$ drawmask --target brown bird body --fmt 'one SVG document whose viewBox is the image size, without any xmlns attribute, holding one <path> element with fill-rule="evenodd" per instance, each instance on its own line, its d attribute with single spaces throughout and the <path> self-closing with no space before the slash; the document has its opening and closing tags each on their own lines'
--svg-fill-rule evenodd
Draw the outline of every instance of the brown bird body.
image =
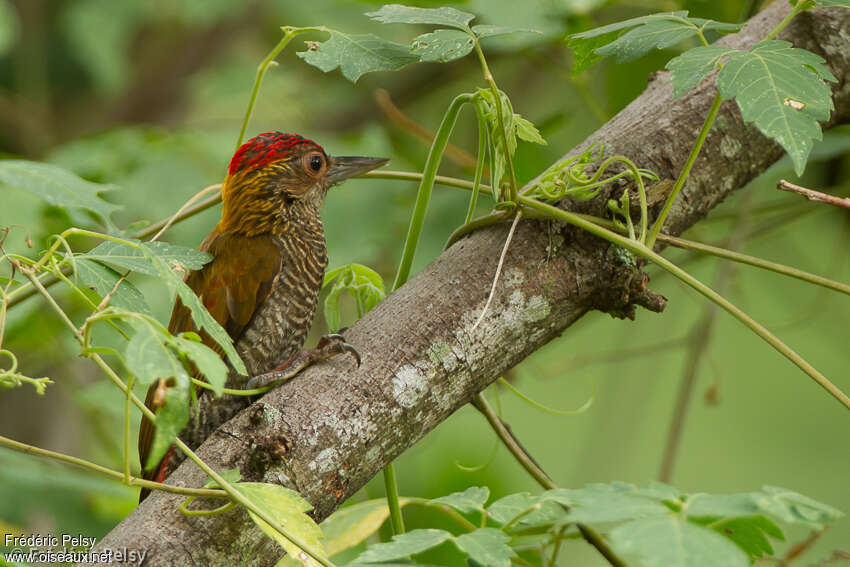
<svg viewBox="0 0 850 567">
<path fill-rule="evenodd" d="M 328 157 L 320 146 L 297 135 L 268 132 L 249 140 L 233 156 L 222 190 L 223 206 L 221 220 L 198 248 L 214 256 L 202 269 L 189 273 L 185 282 L 198 295 L 209 312 L 228 332 L 249 373 L 248 378 L 231 371 L 227 381 L 227 388 L 243 388 L 250 377 L 270 371 L 299 355 L 311 325 L 327 261 L 327 253 L 320 210 L 330 185 L 382 165 L 386 160 L 374 158 Z M 192 408 L 190 423 L 180 436 L 191 448 L 197 447 L 218 427 L 250 402 L 243 396 L 223 396 L 216 399 L 207 389 L 199 393 L 197 409 Z M 189 310 L 177 299 L 168 329 L 173 334 L 196 330 Z M 183 460 L 173 450 L 145 477 L 161 481 Z M 154 425 L 143 417 L 139 440 L 140 457 L 143 467 L 153 439 Z M 160 382 L 149 389 L 146 404 L 155 409 L 166 382 Z M 206 333 L 200 332 L 203 343 L 222 355 L 221 349 Z"/>
</svg>

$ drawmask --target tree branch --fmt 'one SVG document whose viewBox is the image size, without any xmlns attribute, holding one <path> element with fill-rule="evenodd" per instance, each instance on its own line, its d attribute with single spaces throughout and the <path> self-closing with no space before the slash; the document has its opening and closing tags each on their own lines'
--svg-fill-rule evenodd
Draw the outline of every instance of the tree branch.
<svg viewBox="0 0 850 567">
<path fill-rule="evenodd" d="M 622 317 L 633 317 L 635 304 L 661 307 L 663 302 L 646 290 L 647 279 L 620 250 L 586 233 L 553 222 L 549 236 L 540 221 L 524 220 L 517 227 L 492 304 L 480 326 L 472 328 L 485 303 L 508 227 L 499 224 L 464 237 L 352 327 L 345 335 L 364 357 L 359 369 L 342 357 L 312 368 L 264 396 L 214 433 L 197 451 L 216 471 L 238 467 L 245 479 L 280 482 L 297 490 L 313 503 L 318 521 L 326 517 L 384 467 L 507 370 L 559 334 L 587 312 L 597 308 Z M 185 517 L 176 510 L 181 497 L 156 492 L 109 534 L 95 548 L 147 549 L 146 565 L 272 565 L 282 553 L 278 546 L 262 534 L 240 509 L 212 517 Z M 664 179 L 674 179 L 684 163 L 716 92 L 705 83 L 675 102 L 666 73 L 658 73 L 640 97 L 570 153 L 579 152 L 593 142 L 604 142 L 606 153 L 626 155 L 640 167 L 653 169 Z M 733 103 L 724 103 L 715 126 L 664 228 L 677 235 L 701 219 L 733 191 L 749 182 L 782 156 L 780 148 L 743 123 Z M 834 84 L 835 123 L 850 119 L 850 53 L 846 48 L 850 11 L 839 9 L 804 12 L 781 36 L 824 56 L 840 82 Z M 741 33 L 722 39 L 725 45 L 745 48 L 767 33 L 790 9 L 786 2 L 776 2 L 757 15 Z M 199 488 L 206 480 L 204 473 L 187 461 L 169 479 L 169 483 Z M 592 201 L 568 205 L 575 210 L 597 214 L 604 210 L 608 193 Z"/>
</svg>

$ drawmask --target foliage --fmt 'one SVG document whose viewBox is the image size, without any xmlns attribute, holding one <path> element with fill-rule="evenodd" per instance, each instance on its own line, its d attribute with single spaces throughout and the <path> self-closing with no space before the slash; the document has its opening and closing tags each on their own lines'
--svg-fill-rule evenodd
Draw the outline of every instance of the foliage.
<svg viewBox="0 0 850 567">
<path fill-rule="evenodd" d="M 602 532 L 615 552 L 642 565 L 743 565 L 774 554 L 774 546 L 785 537 L 779 523 L 821 530 L 842 515 L 838 510 L 792 491 L 771 487 L 744 494 L 684 494 L 661 483 L 639 488 L 625 483 L 507 494 L 490 502 L 490 488 L 480 486 L 432 499 L 369 500 L 340 510 L 322 523 L 322 534 L 306 513 L 312 508 L 299 494 L 277 485 L 241 482 L 237 475 L 206 484 L 227 490 L 229 504 L 241 503 L 258 526 L 290 554 L 280 564 L 327 565 L 328 557 L 347 552 L 361 552 L 351 565 L 402 565 L 412 554 L 445 552 L 471 565 L 554 564 L 564 541 L 588 537 L 585 528 Z M 113 217 L 137 212 L 109 201 L 117 188 L 109 179 L 119 167 L 106 167 L 90 155 L 94 149 L 118 153 L 113 141 L 83 140 L 80 155 L 69 150 L 65 159 L 86 161 L 96 184 L 52 163 L 10 159 L 0 160 L 0 184 L 32 194 L 61 209 L 81 210 L 90 216 L 72 218 L 83 227 L 93 220 L 107 232 L 61 228 L 46 250 L 33 255 L 3 252 L 2 261 L 13 267 L 3 284 L 0 341 L 2 347 L 8 304 L 53 279 L 62 280 L 79 303 L 63 311 L 48 290 L 40 294 L 59 317 L 82 319 L 69 327 L 87 358 L 120 362 L 127 371 L 126 382 L 144 387 L 163 379 L 162 403 L 156 417 L 156 439 L 147 466 L 159 460 L 186 424 L 195 387 L 208 387 L 217 395 L 235 395 L 223 389 L 229 366 L 245 373 L 231 340 L 182 280 L 187 271 L 200 269 L 211 257 L 187 247 L 130 237 L 131 224 L 120 232 Z M 486 24 L 472 25 L 474 14 L 453 8 L 420 8 L 391 4 L 365 14 L 377 23 L 425 25 L 432 29 L 403 44 L 371 34 L 353 34 L 328 27 L 284 29 L 285 38 L 261 66 L 244 124 L 248 124 L 263 75 L 294 33 L 325 32 L 330 38 L 312 43 L 297 56 L 326 73 L 337 69 L 353 83 L 369 72 L 402 69 L 415 62 L 452 63 L 475 51 L 485 83 L 452 103 L 429 151 L 395 287 L 408 278 L 438 169 L 463 105 L 472 106 L 481 137 L 470 214 L 475 211 L 482 169 L 489 167 L 494 221 L 511 220 L 519 212 L 556 219 L 544 206 L 565 199 L 592 199 L 604 185 L 624 180 L 635 186 L 641 202 L 640 218 L 633 225 L 629 190 L 608 206 L 615 219 L 595 219 L 584 226 L 571 217 L 559 217 L 659 265 L 693 286 L 695 278 L 667 266 L 651 247 L 690 170 L 687 165 L 649 236 L 644 180 L 658 181 L 654 172 L 636 167 L 626 156 L 606 156 L 602 146 L 592 145 L 577 155 L 557 160 L 520 193 L 517 176 L 534 170 L 533 160 L 550 163 L 544 147 L 517 151 L 517 138 L 545 146 L 551 122 L 542 119 L 540 129 L 516 112 L 507 92 L 497 86 L 480 40 L 534 30 Z M 798 174 L 804 169 L 832 107 L 829 82 L 835 79 L 820 56 L 768 37 L 745 52 L 707 44 L 712 35 L 740 30 L 741 25 L 691 17 L 685 10 L 634 18 L 570 36 L 576 74 L 607 55 L 623 63 L 696 37 L 703 45 L 685 51 L 667 63 L 676 98 L 712 75 L 722 100 L 735 99 L 744 118 L 786 149 Z M 84 2 L 67 19 L 76 47 L 103 90 L 116 89 L 125 78 L 114 58 L 133 17 L 154 21 L 159 16 L 130 4 L 112 32 L 97 37 L 78 33 L 98 11 L 96 2 Z M 331 331 L 342 326 L 339 302 L 344 290 L 354 299 L 358 319 L 386 297 L 381 273 L 360 264 L 347 264 L 326 274 L 325 318 Z M 226 362 L 192 333 L 173 336 L 155 318 L 158 295 L 177 297 L 190 308 L 197 325 L 227 354 Z M 401 533 L 384 543 L 368 542 L 392 513 L 413 505 L 442 511 L 453 523 Z M 39 394 L 51 390 L 51 379 L 25 376 L 12 350 L 0 350 L 0 387 L 33 386 Z M 0 0 L 0 56 L 15 39 L 18 24 L 8 4 Z M 845 0 L 798 1 L 794 14 L 817 5 L 850 7 Z M 124 436 L 129 439 L 131 394 L 125 395 Z M 141 135 L 133 152 L 150 153 L 154 143 Z M 203 26 L 186 12 L 177 8 L 179 21 Z M 127 483 L 130 469 L 129 444 L 122 451 Z M 473 230 L 487 225 L 479 219 L 461 230 Z M 224 18 L 230 8 L 223 5 L 211 10 Z M 190 377 L 197 372 L 207 381 L 201 385 Z M 737 316 L 754 329 L 756 324 L 745 315 Z M 711 114 L 703 127 L 707 133 L 714 119 Z M 612 358 L 625 357 L 623 344 Z M 582 89 L 578 79 L 571 79 L 571 88 Z M 522 89 L 510 89 L 517 101 Z M 694 147 L 694 160 L 704 138 Z M 708 296 L 721 306 L 724 299 Z"/>
<path fill-rule="evenodd" d="M 790 491 L 766 486 L 761 491 L 737 494 L 684 494 L 667 485 L 655 483 L 642 487 L 624 483 L 590 485 L 581 489 L 553 489 L 535 496 L 528 493 L 511 494 L 486 505 L 490 495 L 487 487 L 476 487 L 428 501 L 412 501 L 425 506 L 445 505 L 474 518 L 481 514 L 487 524 L 468 524 L 468 531 L 456 536 L 443 529 L 423 528 L 395 536 L 391 542 L 371 544 L 350 565 L 398 561 L 450 542 L 456 546 L 457 551 L 478 564 L 488 567 L 505 567 L 511 564 L 511 558 L 530 551 L 519 534 L 531 530 L 540 535 L 533 547 L 542 553 L 563 538 L 569 538 L 577 523 L 606 526 L 612 546 L 626 557 L 638 557 L 642 566 L 747 566 L 754 560 L 774 552 L 769 539 L 784 540 L 784 535 L 774 521 L 790 524 L 799 523 L 822 529 L 822 522 L 834 521 L 843 515 L 832 507 Z M 365 540 L 368 534 L 376 532 L 388 515 L 384 501 L 372 500 L 338 511 L 321 524 L 329 540 L 339 524 L 344 522 L 348 532 L 358 536 L 332 548 L 336 554 Z M 340 535 L 333 535 L 333 541 L 340 542 Z"/>
</svg>

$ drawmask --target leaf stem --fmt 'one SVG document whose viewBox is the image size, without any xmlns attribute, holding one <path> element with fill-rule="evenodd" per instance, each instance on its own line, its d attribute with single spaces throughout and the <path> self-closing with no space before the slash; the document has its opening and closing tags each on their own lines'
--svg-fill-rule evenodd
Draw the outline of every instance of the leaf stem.
<svg viewBox="0 0 850 567">
<path fill-rule="evenodd" d="M 652 249 L 656 239 L 662 228 L 673 203 L 681 190 L 693 166 L 704 143 L 716 117 L 723 99 L 718 91 L 696 141 L 692 148 L 684 167 L 678 178 L 659 215 L 650 229 L 646 242 L 647 248 Z"/>
<path fill-rule="evenodd" d="M 469 94 L 460 94 L 453 100 L 444 116 L 428 154 L 419 187 L 416 202 L 406 238 L 402 257 L 393 287 L 393 291 L 406 282 L 409 277 L 412 264 L 424 222 L 437 171 L 444 151 L 460 110 L 464 104 L 471 102 L 475 95 Z"/>
<path fill-rule="evenodd" d="M 398 489 L 397 481 L 394 464 L 393 462 L 389 462 L 383 469 L 383 476 L 386 495 L 393 533 L 396 535 L 404 534 L 405 530 Z"/>
<path fill-rule="evenodd" d="M 503 145 L 506 168 L 508 170 L 510 182 L 509 201 L 516 202 L 518 193 L 518 185 L 516 179 L 512 161 L 512 157 L 507 144 L 507 136 L 502 106 L 502 97 L 487 63 L 480 44 L 480 39 L 473 34 L 474 40 L 474 48 L 479 59 L 485 79 L 493 96 L 497 114 L 499 135 Z"/>
<path fill-rule="evenodd" d="M 18 452 L 43 457 L 70 464 L 86 469 L 120 480 L 125 478 L 124 473 L 77 457 L 44 449 L 0 436 L 0 445 Z M 202 497 L 221 498 L 227 498 L 226 492 L 218 489 L 200 489 L 174 486 L 147 480 L 141 478 L 129 477 L 128 486 L 140 486 L 146 488 L 160 490 L 171 493 Z"/>
<path fill-rule="evenodd" d="M 798 0 L 797 3 L 785 18 L 772 30 L 764 37 L 762 41 L 771 40 L 790 23 L 796 15 L 815 6 L 815 3 L 810 0 Z"/>
<path fill-rule="evenodd" d="M 486 159 L 487 149 L 487 130 L 485 121 L 478 111 L 479 107 L 475 106 L 478 116 L 478 139 L 479 143 L 471 197 L 470 198 L 469 206 L 465 222 L 466 223 L 470 222 L 474 213 L 481 184 Z"/>
<path fill-rule="evenodd" d="M 305 28 L 294 28 L 286 26 L 281 28 L 283 32 L 283 37 L 273 49 L 268 54 L 263 60 L 258 67 L 247 108 L 236 144 L 236 151 L 240 147 L 244 138 L 248 124 L 251 118 L 260 87 L 268 68 L 279 54 L 295 36 L 305 32 L 318 31 L 325 31 L 323 27 Z"/>
</svg>

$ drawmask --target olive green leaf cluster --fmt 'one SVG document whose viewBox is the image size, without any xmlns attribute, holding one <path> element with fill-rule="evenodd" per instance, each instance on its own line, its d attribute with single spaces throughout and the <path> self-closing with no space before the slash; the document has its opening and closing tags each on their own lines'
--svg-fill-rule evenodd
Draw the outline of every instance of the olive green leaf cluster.
<svg viewBox="0 0 850 567">
<path fill-rule="evenodd" d="M 403 498 L 403 504 L 436 508 L 452 518 L 454 524 L 462 528 L 460 533 L 431 528 L 416 529 L 396 536 L 387 543 L 370 543 L 348 566 L 411 564 L 405 559 L 448 543 L 452 544 L 458 554 L 483 567 L 510 567 L 513 559 L 526 553 L 548 556 L 561 541 L 575 537 L 576 523 L 589 524 L 606 530 L 611 546 L 624 557 L 635 558 L 640 564 L 676 567 L 744 567 L 756 560 L 774 553 L 772 540 L 784 541 L 785 537 L 778 523 L 819 529 L 843 516 L 840 511 L 792 491 L 769 486 L 753 492 L 730 494 L 686 494 L 660 482 L 641 487 L 617 482 L 608 484 L 592 484 L 580 489 L 554 489 L 535 495 L 526 492 L 510 494 L 487 504 L 490 494 L 488 487 L 475 487 L 434 499 Z M 331 556 L 363 544 L 377 531 L 390 514 L 383 499 L 362 502 L 335 512 L 320 525 L 324 533 L 326 549 Z M 291 560 L 286 566 L 297 565 Z"/>
<path fill-rule="evenodd" d="M 537 32 L 533 30 L 487 25 L 469 26 L 475 15 L 448 7 L 427 9 L 393 4 L 365 14 L 374 20 L 383 23 L 418 24 L 440 26 L 437 30 L 415 37 L 409 45 L 393 42 L 374 35 L 350 35 L 336 30 L 326 29 L 331 38 L 323 42 L 308 42 L 308 50 L 298 53 L 301 58 L 325 72 L 338 68 L 348 80 L 355 82 L 364 74 L 377 71 L 396 70 L 415 62 L 447 62 L 464 57 L 471 53 L 478 39 L 519 32 Z"/>
<path fill-rule="evenodd" d="M 605 56 L 616 56 L 618 62 L 632 61 L 654 49 L 667 48 L 696 36 L 703 45 L 688 50 L 670 61 L 666 67 L 673 71 L 671 81 L 677 98 L 701 82 L 714 70 L 721 68 L 715 79 L 721 100 L 735 99 L 745 121 L 753 123 L 764 135 L 777 141 L 788 153 L 799 176 L 803 172 L 814 141 L 823 139 L 820 123 L 828 120 L 833 107 L 830 89 L 826 83 L 837 81 L 821 57 L 808 51 L 793 47 L 788 42 L 772 40 L 778 29 L 748 50 L 737 50 L 709 44 L 705 32 L 727 33 L 739 30 L 741 25 L 689 17 L 687 11 L 642 16 L 572 35 L 568 43 L 574 51 L 573 73 L 579 73 Z M 796 4 L 791 15 L 818 6 L 835 6 L 850 7 L 845 0 L 802 0 Z"/>
</svg>

